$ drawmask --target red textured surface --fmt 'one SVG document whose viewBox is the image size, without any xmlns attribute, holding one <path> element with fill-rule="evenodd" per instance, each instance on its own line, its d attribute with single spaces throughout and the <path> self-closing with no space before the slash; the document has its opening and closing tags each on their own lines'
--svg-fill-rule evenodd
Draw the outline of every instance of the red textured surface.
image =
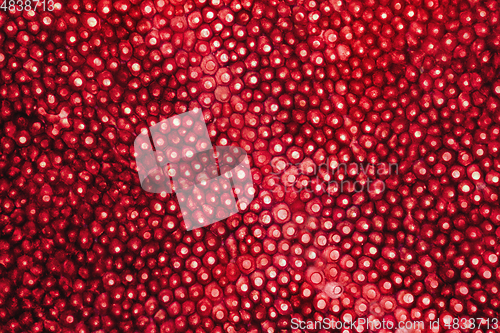
<svg viewBox="0 0 500 333">
<path fill-rule="evenodd" d="M 172 0 L 66 1 L 57 0 L 52 10 L 0 12 L 0 332 L 291 332 L 292 320 L 348 320 L 425 321 L 428 333 L 430 320 L 442 319 L 438 332 L 459 332 L 445 327 L 443 319 L 490 318 L 489 324 L 470 332 L 494 332 L 500 308 L 500 214 L 498 191 L 500 180 L 500 14 L 498 1 L 395 0 L 391 1 L 330 1 Z M 175 196 L 147 193 L 141 189 L 135 168 L 133 140 L 142 129 L 194 107 L 202 107 L 213 144 L 242 146 L 251 157 L 257 196 L 246 212 L 201 229 L 184 232 Z M 324 165 L 348 164 L 347 170 L 326 174 Z M 353 183 L 365 184 L 369 178 L 373 186 L 356 191 Z M 344 188 L 324 185 L 331 180 L 347 182 Z M 397 165 L 397 172 L 389 172 L 388 165 Z M 420 330 L 401 330 L 397 333 L 412 333 Z"/>
</svg>

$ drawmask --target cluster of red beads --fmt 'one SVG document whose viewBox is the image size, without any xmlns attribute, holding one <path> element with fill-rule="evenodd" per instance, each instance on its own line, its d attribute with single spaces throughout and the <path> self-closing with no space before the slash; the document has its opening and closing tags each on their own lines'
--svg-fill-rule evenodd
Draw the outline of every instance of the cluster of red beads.
<svg viewBox="0 0 500 333">
<path fill-rule="evenodd" d="M 500 318 L 500 206 L 500 6 L 497 0 L 333 0 L 329 1 L 263 0 L 55 0 L 53 10 L 0 11 L 0 330 L 7 332 L 289 332 L 293 319 L 348 321 L 363 318 L 426 322 L 456 318 Z M 140 186 L 134 157 L 133 140 L 146 127 L 195 107 L 202 107 L 211 139 L 218 146 L 237 145 L 250 155 L 256 198 L 245 212 L 202 229 L 184 232 L 175 195 L 146 193 Z M 376 174 L 370 167 L 365 175 L 349 169 L 331 175 L 318 166 L 337 163 L 380 165 L 398 164 L 398 173 Z M 353 187 L 326 189 L 318 179 L 364 181 L 375 177 L 386 190 L 357 192 Z M 296 183 L 309 191 L 292 190 Z M 494 332 L 483 328 L 471 332 Z"/>
</svg>

